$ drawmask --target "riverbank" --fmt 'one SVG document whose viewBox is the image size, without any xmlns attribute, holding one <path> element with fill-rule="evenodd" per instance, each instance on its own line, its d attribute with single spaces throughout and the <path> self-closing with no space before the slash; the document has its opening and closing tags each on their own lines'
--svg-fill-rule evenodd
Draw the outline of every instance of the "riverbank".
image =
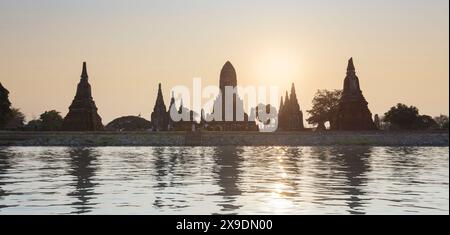
<svg viewBox="0 0 450 235">
<path fill-rule="evenodd" d="M 381 131 L 359 132 L 280 132 L 270 133 L 248 132 L 205 132 L 198 133 L 176 132 L 0 132 L 0 146 L 223 146 L 227 145 L 244 146 L 311 146 L 356 145 L 379 146 L 449 146 L 449 133 L 446 131 L 427 131 L 387 132 Z"/>
</svg>

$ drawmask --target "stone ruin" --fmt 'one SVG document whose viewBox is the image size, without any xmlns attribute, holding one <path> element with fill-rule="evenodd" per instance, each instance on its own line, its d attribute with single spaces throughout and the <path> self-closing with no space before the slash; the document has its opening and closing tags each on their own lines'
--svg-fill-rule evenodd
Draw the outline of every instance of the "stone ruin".
<svg viewBox="0 0 450 235">
<path fill-rule="evenodd" d="M 364 97 L 360 88 L 359 79 L 356 75 L 352 57 L 348 60 L 347 74 L 344 80 L 344 88 L 340 100 L 337 114 L 335 118 L 335 124 L 334 130 L 375 130 L 376 128 L 374 123 L 372 119 L 372 115 L 368 107 L 368 103 Z"/>
<path fill-rule="evenodd" d="M 69 108 L 69 112 L 65 118 L 63 123 L 62 130 L 65 131 L 98 131 L 103 130 L 102 120 L 97 111 L 98 110 L 92 96 L 91 90 L 91 86 L 88 81 L 88 78 L 86 62 L 83 62 L 83 66 L 82 71 L 80 82 L 78 84 L 76 94 L 74 99 L 72 103 Z"/>
</svg>

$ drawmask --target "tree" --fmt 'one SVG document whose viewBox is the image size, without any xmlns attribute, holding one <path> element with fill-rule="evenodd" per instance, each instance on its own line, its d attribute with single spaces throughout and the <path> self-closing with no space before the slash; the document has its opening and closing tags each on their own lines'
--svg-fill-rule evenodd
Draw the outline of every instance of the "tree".
<svg viewBox="0 0 450 235">
<path fill-rule="evenodd" d="M 333 121 L 338 109 L 339 105 L 339 101 L 342 94 L 342 90 L 335 90 L 331 91 L 325 90 L 318 90 L 315 95 L 312 102 L 313 105 L 311 110 L 307 110 L 310 116 L 307 120 L 309 124 L 317 124 L 317 129 L 325 129 L 325 122 L 329 121 L 332 126 L 334 125 Z"/>
<path fill-rule="evenodd" d="M 41 131 L 42 129 L 42 121 L 39 119 L 35 119 L 30 121 L 29 121 L 25 127 L 25 130 L 30 131 Z"/>
<path fill-rule="evenodd" d="M 384 117 L 384 121 L 389 123 L 394 126 L 400 129 L 414 129 L 414 127 L 417 122 L 418 116 L 419 116 L 419 112 L 417 108 L 413 106 L 408 106 L 400 103 L 396 105 L 398 106 L 391 107 L 389 111 L 385 113 Z"/>
<path fill-rule="evenodd" d="M 389 111 L 385 113 L 384 117 L 384 121 L 390 123 L 392 127 L 401 129 L 405 130 L 422 129 L 428 129 L 432 128 L 437 127 L 437 123 L 434 119 L 427 115 L 419 115 L 419 111 L 416 107 L 412 106 L 408 106 L 400 103 L 396 106 L 392 107 Z"/>
<path fill-rule="evenodd" d="M 449 117 L 446 115 L 442 115 L 442 114 L 439 116 L 434 118 L 435 122 L 436 122 L 438 127 L 441 129 L 447 129 L 448 131 L 449 127 Z"/>
<path fill-rule="evenodd" d="M 5 88 L 3 87 L 1 83 L 0 84 L 0 129 L 4 128 L 5 126 L 8 122 L 11 117 L 11 111 L 12 113 L 11 107 L 11 103 L 9 100 L 9 91 Z"/>
<path fill-rule="evenodd" d="M 106 130 L 117 131 L 135 131 L 146 130 L 151 129 L 151 122 L 143 118 L 136 116 L 125 116 L 112 120 L 105 128 Z"/>
<path fill-rule="evenodd" d="M 419 115 L 418 117 L 415 125 L 415 129 L 422 129 L 420 130 L 429 129 L 436 129 L 438 128 L 438 124 L 436 122 L 431 116 L 425 115 Z"/>
<path fill-rule="evenodd" d="M 52 111 L 47 111 L 40 115 L 40 120 L 42 121 L 41 130 L 44 131 L 60 131 L 63 123 L 63 119 L 59 112 L 58 112 L 54 110 L 50 110 Z"/>
<path fill-rule="evenodd" d="M 9 117 L 8 121 L 5 127 L 5 129 L 12 130 L 18 130 L 24 128 L 25 116 L 19 109 L 15 108 L 12 108 Z"/>
</svg>

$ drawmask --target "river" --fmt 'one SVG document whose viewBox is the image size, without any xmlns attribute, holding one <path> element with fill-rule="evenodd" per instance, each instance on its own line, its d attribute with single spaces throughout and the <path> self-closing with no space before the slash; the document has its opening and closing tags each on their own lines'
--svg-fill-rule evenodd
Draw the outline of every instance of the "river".
<svg viewBox="0 0 450 235">
<path fill-rule="evenodd" d="M 0 147 L 0 214 L 449 214 L 449 147 L 371 147 L 367 146 L 323 147 L 231 147 L 91 147 L 87 148 L 57 147 Z"/>
</svg>

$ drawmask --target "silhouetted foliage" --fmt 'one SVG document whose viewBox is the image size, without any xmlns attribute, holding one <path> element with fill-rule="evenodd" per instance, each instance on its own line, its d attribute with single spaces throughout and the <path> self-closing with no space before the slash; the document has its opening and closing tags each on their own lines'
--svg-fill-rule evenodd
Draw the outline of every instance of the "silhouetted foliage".
<svg viewBox="0 0 450 235">
<path fill-rule="evenodd" d="M 60 114 L 60 113 L 54 110 L 50 110 L 52 111 L 47 111 L 40 115 L 40 120 L 42 121 L 41 130 L 44 131 L 60 131 L 63 123 L 63 118 Z"/>
<path fill-rule="evenodd" d="M 384 117 L 384 121 L 389 123 L 401 129 L 413 129 L 419 115 L 419 112 L 417 108 L 413 106 L 408 107 L 407 105 L 398 103 L 397 106 L 391 108 L 388 112 L 385 113 Z"/>
<path fill-rule="evenodd" d="M 440 129 L 447 129 L 448 131 L 449 127 L 449 117 L 446 115 L 441 115 L 439 116 L 434 118 L 434 119 L 436 123 Z"/>
<path fill-rule="evenodd" d="M 38 119 L 34 119 L 34 120 L 29 121 L 25 127 L 25 130 L 28 131 L 41 131 L 42 129 L 42 120 Z"/>
<path fill-rule="evenodd" d="M 408 106 L 400 103 L 396 105 L 398 106 L 393 107 L 387 112 L 385 113 L 384 117 L 384 121 L 390 123 L 392 128 L 396 128 L 405 130 L 424 129 L 429 129 L 435 127 L 437 127 L 437 123 L 430 116 L 424 115 L 419 115 L 419 111 L 416 107 L 412 106 Z"/>
<path fill-rule="evenodd" d="M 105 128 L 106 130 L 123 131 L 132 131 L 147 130 L 152 128 L 151 122 L 143 118 L 135 116 L 124 116 L 126 117 L 122 117 L 115 119 L 108 124 Z"/>
<path fill-rule="evenodd" d="M 333 124 L 333 120 L 337 112 L 339 105 L 339 101 L 342 94 L 342 90 L 335 90 L 331 91 L 325 90 L 318 90 L 315 95 L 312 101 L 312 109 L 307 111 L 310 115 L 307 120 L 309 124 L 317 125 L 317 129 L 325 129 L 325 122 L 329 121 L 331 126 Z"/>
<path fill-rule="evenodd" d="M 419 117 L 417 119 L 415 127 L 417 129 L 436 129 L 438 128 L 438 124 L 436 122 L 431 116 L 425 115 L 419 115 Z"/>
<path fill-rule="evenodd" d="M 25 120 L 25 116 L 20 110 L 16 108 L 12 108 L 9 117 L 8 121 L 5 127 L 5 129 L 10 130 L 19 130 L 23 129 Z"/>
<path fill-rule="evenodd" d="M 9 100 L 9 91 L 5 88 L 3 87 L 1 83 L 0 84 L 0 129 L 3 129 L 8 122 L 11 117 L 11 111 L 12 113 L 11 107 L 11 103 Z"/>
</svg>

